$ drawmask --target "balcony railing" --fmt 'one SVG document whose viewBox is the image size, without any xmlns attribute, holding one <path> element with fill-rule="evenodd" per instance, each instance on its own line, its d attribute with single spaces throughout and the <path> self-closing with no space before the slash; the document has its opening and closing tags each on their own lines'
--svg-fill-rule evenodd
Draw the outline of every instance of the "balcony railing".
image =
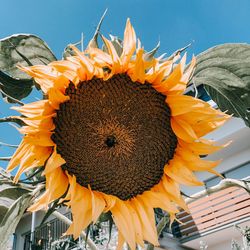
<svg viewBox="0 0 250 250">
<path fill-rule="evenodd" d="M 249 219 L 250 221 L 250 195 L 247 191 L 242 188 L 234 187 L 230 187 L 225 189 L 198 199 L 191 202 L 188 205 L 190 213 L 183 211 L 178 213 L 177 217 L 181 223 L 174 226 L 173 228 L 174 234 L 180 236 L 182 243 L 206 234 L 213 231 L 222 229 L 224 227 L 229 226 L 234 223 Z"/>
<path fill-rule="evenodd" d="M 25 238 L 24 245 L 24 250 L 36 249 L 43 250 L 47 250 L 51 249 L 51 243 L 56 240 L 60 239 L 67 229 L 68 225 L 61 221 L 57 219 L 53 219 L 39 227 L 35 230 L 34 241 L 34 247 L 31 247 L 31 232 L 28 232 L 22 236 Z M 72 219 L 71 214 L 72 213 L 70 213 L 63 214 L 70 219 Z"/>
</svg>

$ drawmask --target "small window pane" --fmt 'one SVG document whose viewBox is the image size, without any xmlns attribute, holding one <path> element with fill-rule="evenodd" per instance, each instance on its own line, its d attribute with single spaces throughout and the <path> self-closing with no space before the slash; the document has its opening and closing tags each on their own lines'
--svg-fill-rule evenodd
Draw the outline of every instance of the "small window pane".
<svg viewBox="0 0 250 250">
<path fill-rule="evenodd" d="M 225 173 L 225 177 L 228 178 L 242 179 L 248 176 L 250 176 L 250 162 L 246 163 L 246 164 L 229 171 Z"/>
<path fill-rule="evenodd" d="M 207 181 L 205 181 L 205 184 L 208 189 L 209 188 L 214 186 L 218 184 L 219 184 L 219 182 L 223 179 L 219 177 L 215 177 Z"/>
</svg>

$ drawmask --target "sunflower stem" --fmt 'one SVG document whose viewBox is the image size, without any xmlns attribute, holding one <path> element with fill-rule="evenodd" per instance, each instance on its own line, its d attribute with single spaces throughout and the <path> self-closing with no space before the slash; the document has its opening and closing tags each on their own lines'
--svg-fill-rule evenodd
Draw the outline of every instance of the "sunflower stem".
<svg viewBox="0 0 250 250">
<path fill-rule="evenodd" d="M 72 221 L 62 214 L 56 211 L 55 211 L 51 214 L 53 215 L 57 218 L 62 221 L 68 225 L 71 225 L 72 223 Z M 89 246 L 91 250 L 98 250 L 98 249 L 94 242 L 88 237 L 88 240 L 86 236 L 86 235 L 82 230 L 81 235 L 86 242 L 88 246 Z"/>
</svg>

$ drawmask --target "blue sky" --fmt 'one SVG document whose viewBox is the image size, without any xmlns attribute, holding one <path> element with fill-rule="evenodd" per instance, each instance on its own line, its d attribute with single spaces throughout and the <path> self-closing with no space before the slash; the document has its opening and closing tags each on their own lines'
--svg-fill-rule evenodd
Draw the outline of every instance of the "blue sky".
<svg viewBox="0 0 250 250">
<path fill-rule="evenodd" d="M 122 37 L 125 24 L 127 18 L 129 16 L 137 34 L 146 50 L 151 50 L 157 43 L 160 39 L 161 45 L 159 55 L 165 52 L 169 54 L 179 48 L 183 47 L 191 42 L 192 46 L 188 51 L 189 55 L 197 54 L 214 45 L 230 42 L 241 42 L 250 43 L 250 0 L 178 0 L 128 0 L 124 1 L 112 0 L 108 1 L 94 0 L 45 0 L 41 1 L 27 0 L 2 0 L 1 4 L 0 27 L 0 39 L 15 33 L 30 33 L 35 34 L 45 40 L 58 58 L 61 58 L 62 51 L 67 44 L 79 41 L 82 31 L 85 38 L 85 45 L 93 35 L 96 26 L 104 10 L 108 7 L 108 11 L 101 30 L 106 36 L 110 33 Z M 0 134 L 0 141 L 12 143 L 18 143 L 21 137 L 9 124 L 1 125 Z M 0 117 L 5 116 L 9 111 L 10 105 L 6 105 L 1 99 L 0 104 Z M 0 146 L 0 156 L 10 155 L 10 150 Z M 35 101 L 35 94 L 29 100 Z M 0 162 L 0 166 L 5 164 Z"/>
</svg>

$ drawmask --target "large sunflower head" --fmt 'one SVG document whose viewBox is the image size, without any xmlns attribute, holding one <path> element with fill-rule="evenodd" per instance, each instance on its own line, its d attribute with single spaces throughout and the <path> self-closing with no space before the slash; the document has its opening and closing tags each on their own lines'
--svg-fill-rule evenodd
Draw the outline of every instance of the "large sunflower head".
<svg viewBox="0 0 250 250">
<path fill-rule="evenodd" d="M 133 250 L 137 244 L 143 245 L 144 239 L 157 246 L 158 242 L 155 226 L 154 208 L 161 208 L 167 211 L 173 219 L 179 207 L 187 209 L 180 193 L 179 184 L 202 185 L 195 177 L 194 171 L 208 171 L 216 174 L 214 167 L 219 163 L 200 159 L 199 155 L 209 154 L 221 148 L 202 137 L 224 123 L 229 116 L 212 108 L 205 102 L 183 94 L 195 65 L 194 57 L 189 67 L 185 68 L 186 55 L 181 58 L 179 53 L 167 60 L 147 56 L 136 37 L 133 27 L 128 19 L 125 30 L 122 51 L 117 50 L 112 42 L 103 37 L 105 51 L 89 46 L 84 53 L 73 47 L 75 55 L 61 61 L 55 61 L 46 66 L 23 67 L 24 71 L 31 75 L 40 86 L 45 96 L 44 100 L 13 108 L 23 114 L 20 118 L 25 124 L 20 130 L 24 137 L 8 166 L 9 172 L 20 165 L 14 181 L 17 181 L 22 173 L 32 168 L 44 166 L 44 173 L 46 177 L 46 191 L 29 210 L 33 211 L 44 208 L 50 203 L 64 195 L 64 200 L 72 210 L 73 222 L 66 233 L 78 237 L 81 231 L 92 222 L 96 222 L 101 213 L 110 211 L 119 232 L 118 249 L 126 241 Z"/>
</svg>

